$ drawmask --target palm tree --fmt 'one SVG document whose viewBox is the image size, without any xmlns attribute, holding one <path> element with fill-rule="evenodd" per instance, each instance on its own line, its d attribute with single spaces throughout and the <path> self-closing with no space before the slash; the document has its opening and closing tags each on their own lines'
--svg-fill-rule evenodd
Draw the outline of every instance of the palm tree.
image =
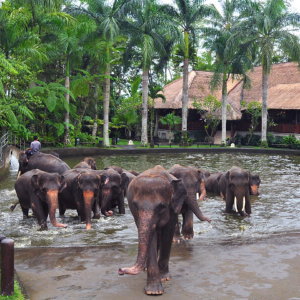
<svg viewBox="0 0 300 300">
<path fill-rule="evenodd" d="M 238 40 L 233 43 L 236 47 L 231 46 L 228 50 L 228 42 L 237 31 L 242 29 L 239 26 L 239 15 L 237 14 L 239 7 L 240 1 L 236 0 L 224 0 L 222 3 L 222 13 L 217 12 L 213 18 L 206 21 L 210 25 L 203 28 L 203 37 L 205 40 L 204 47 L 212 53 L 215 54 L 214 73 L 210 84 L 212 90 L 218 87 L 222 86 L 222 144 L 226 144 L 226 132 L 227 110 L 227 83 L 229 79 L 239 75 L 240 73 L 244 78 L 244 87 L 248 87 L 250 83 L 245 71 L 252 65 L 247 56 L 248 52 L 240 51 Z"/>
<path fill-rule="evenodd" d="M 124 54 L 124 62 L 130 63 L 129 57 L 135 47 L 139 47 L 141 55 L 142 81 L 142 122 L 141 145 L 144 148 L 147 144 L 147 129 L 148 107 L 148 96 L 149 74 L 155 52 L 165 54 L 164 41 L 164 37 L 159 30 L 163 29 L 164 23 L 164 19 L 159 10 L 160 9 L 155 0 L 142 0 L 135 2 L 135 5 L 131 12 L 132 21 L 125 29 L 129 35 L 129 39 L 126 50 Z"/>
<path fill-rule="evenodd" d="M 84 5 L 80 6 L 77 11 L 87 15 L 95 21 L 97 27 L 96 31 L 105 42 L 105 55 L 103 56 L 104 60 L 105 68 L 104 75 L 103 98 L 103 113 L 104 117 L 103 136 L 103 144 L 105 147 L 109 147 L 109 112 L 110 90 L 110 66 L 111 44 L 119 37 L 120 33 L 121 22 L 125 16 L 122 12 L 122 9 L 125 3 L 131 0 L 114 0 L 112 4 L 107 0 L 100 1 L 98 0 L 88 0 L 84 2 L 86 2 L 89 6 Z"/>
<path fill-rule="evenodd" d="M 171 144 L 172 132 L 172 130 L 175 126 L 176 125 L 181 123 L 181 117 L 177 116 L 176 117 L 174 112 L 173 112 L 171 113 L 170 113 L 165 116 L 160 118 L 160 122 L 164 125 L 167 125 L 169 128 L 169 144 Z"/>
<path fill-rule="evenodd" d="M 206 17 L 218 13 L 214 6 L 209 6 L 204 4 L 205 0 L 174 0 L 177 7 L 176 8 L 167 4 L 163 8 L 165 15 L 181 29 L 183 33 L 184 56 L 183 75 L 183 81 L 182 104 L 182 133 L 181 142 L 183 145 L 187 145 L 187 127 L 188 105 L 188 80 L 189 58 L 189 45 L 193 42 L 195 42 L 196 33 L 198 23 Z"/>
<path fill-rule="evenodd" d="M 299 27 L 300 15 L 296 13 L 290 13 L 286 5 L 286 1 L 282 0 L 268 0 L 264 2 L 245 0 L 243 2 L 243 16 L 247 18 L 241 23 L 244 29 L 242 33 L 238 34 L 246 37 L 248 41 L 245 45 L 249 46 L 254 44 L 259 47 L 262 67 L 262 128 L 261 147 L 267 147 L 267 140 L 268 98 L 268 78 L 271 70 L 273 53 L 275 49 L 280 49 L 283 53 L 288 55 L 293 60 L 299 60 L 300 56 L 300 48 L 299 37 L 291 31 Z"/>
</svg>

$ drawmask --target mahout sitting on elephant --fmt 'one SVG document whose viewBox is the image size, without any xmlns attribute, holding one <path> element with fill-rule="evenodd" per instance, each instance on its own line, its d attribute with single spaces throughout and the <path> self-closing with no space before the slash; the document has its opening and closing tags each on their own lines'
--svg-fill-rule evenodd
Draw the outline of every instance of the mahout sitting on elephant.
<svg viewBox="0 0 300 300">
<path fill-rule="evenodd" d="M 207 192 L 212 193 L 213 193 L 220 196 L 220 192 L 219 181 L 221 177 L 224 173 L 219 171 L 215 173 L 210 175 L 205 181 L 205 187 Z"/>
<path fill-rule="evenodd" d="M 123 268 L 119 269 L 119 275 L 128 274 L 136 275 L 147 265 L 147 284 L 145 288 L 146 294 L 158 295 L 164 292 L 162 281 L 170 280 L 171 276 L 169 272 L 169 262 L 172 240 L 174 234 L 176 222 L 183 203 L 188 202 L 192 210 L 199 218 L 203 217 L 196 200 L 186 196 L 189 194 L 182 180 L 175 177 L 168 172 L 161 166 L 158 165 L 153 168 L 142 173 L 134 179 L 133 179 L 128 188 L 127 195 L 128 203 L 138 229 L 138 235 L 139 245 L 138 256 L 135 265 L 130 268 Z M 159 256 L 157 251 L 159 248 Z"/>
<path fill-rule="evenodd" d="M 184 167 L 176 163 L 168 172 L 177 178 L 182 180 L 187 190 L 187 199 L 182 206 L 180 213 L 181 213 L 183 218 L 182 231 L 181 230 L 182 235 L 185 239 L 189 239 L 193 238 L 194 234 L 193 227 L 193 212 L 190 205 L 197 205 L 198 209 L 198 213 L 197 217 L 202 221 L 206 221 L 210 222 L 211 220 L 203 215 L 197 203 L 197 193 L 201 193 L 200 200 L 203 200 L 206 194 L 202 171 L 198 170 L 192 166 Z M 181 241 L 179 225 L 177 221 L 173 240 L 177 242 Z"/>
<path fill-rule="evenodd" d="M 28 212 L 31 207 L 34 215 L 37 219 L 40 226 L 41 226 L 41 230 L 47 229 L 47 219 L 48 215 L 53 226 L 66 228 L 67 226 L 56 221 L 55 214 L 58 202 L 58 196 L 67 186 L 64 176 L 57 173 L 49 173 L 36 169 L 27 172 L 18 178 L 15 184 L 15 188 L 23 213 L 23 218 L 28 218 Z"/>
<path fill-rule="evenodd" d="M 219 181 L 220 190 L 226 202 L 226 212 L 229 213 L 231 212 L 234 206 L 236 212 L 237 212 L 242 216 L 247 216 L 251 214 L 250 191 L 249 185 L 250 183 L 250 172 L 244 170 L 238 167 L 233 167 L 222 175 Z"/>
<path fill-rule="evenodd" d="M 23 174 L 28 171 L 35 169 L 37 169 L 50 173 L 55 173 L 62 174 L 67 171 L 71 168 L 63 161 L 59 158 L 51 154 L 41 153 L 37 153 L 32 156 L 28 160 L 26 153 L 24 152 L 20 152 L 19 157 L 19 175 Z"/>
<path fill-rule="evenodd" d="M 67 183 L 67 187 L 59 196 L 59 211 L 60 215 L 64 215 L 66 209 L 76 209 L 81 220 L 86 222 L 86 229 L 89 230 L 91 229 L 91 224 L 92 212 L 93 210 L 93 218 L 98 219 L 100 218 L 99 200 L 99 196 L 102 188 L 106 185 L 109 180 L 106 174 L 96 174 L 94 170 L 88 169 L 78 169 L 80 168 L 70 170 L 64 173 L 64 176 Z"/>
</svg>

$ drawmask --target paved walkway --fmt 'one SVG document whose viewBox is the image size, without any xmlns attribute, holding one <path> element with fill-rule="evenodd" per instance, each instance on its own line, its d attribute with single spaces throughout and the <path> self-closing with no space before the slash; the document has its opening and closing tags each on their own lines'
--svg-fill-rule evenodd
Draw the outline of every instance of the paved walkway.
<svg viewBox="0 0 300 300">
<path fill-rule="evenodd" d="M 182 244 L 173 245 L 170 263 L 170 269 L 173 276 L 171 281 L 164 283 L 165 292 L 161 299 L 168 300 L 195 299 L 261 299 L 265 300 L 300 299 L 300 234 L 291 236 L 276 237 L 263 241 L 251 244 L 235 245 L 216 245 L 211 248 L 193 240 Z M 134 276 L 126 275 L 118 276 L 118 268 L 133 265 L 135 261 L 137 252 L 136 245 L 120 246 L 112 246 L 108 247 L 56 248 L 44 248 L 16 249 L 15 258 L 15 268 L 31 300 L 73 299 L 120 299 L 124 300 L 141 299 L 150 299 L 142 292 L 146 282 L 146 272 Z"/>
</svg>

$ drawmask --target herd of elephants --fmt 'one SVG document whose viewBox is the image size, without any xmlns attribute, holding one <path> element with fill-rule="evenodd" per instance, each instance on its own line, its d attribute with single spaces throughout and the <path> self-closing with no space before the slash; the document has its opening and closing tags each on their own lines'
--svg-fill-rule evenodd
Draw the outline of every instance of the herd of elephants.
<svg viewBox="0 0 300 300">
<path fill-rule="evenodd" d="M 140 173 L 133 170 L 127 171 L 118 166 L 109 166 L 102 170 L 97 170 L 95 160 L 89 156 L 72 169 L 54 153 L 50 154 L 38 153 L 29 158 L 24 151 L 19 154 L 19 175 L 15 184 L 15 188 L 19 201 L 11 206 L 11 212 L 20 203 L 24 219 L 28 218 L 29 209 L 31 208 L 42 230 L 47 229 L 47 219 L 48 215 L 53 226 L 66 228 L 65 224 L 57 222 L 55 215 L 58 204 L 60 216 L 64 215 L 66 209 L 76 209 L 81 221 L 86 222 L 86 229 L 91 230 L 91 219 L 99 219 L 101 214 L 111 216 L 115 207 L 121 215 L 125 213 L 124 197 L 126 196 L 130 210 L 134 218 L 138 231 L 138 254 L 136 262 L 133 267 L 119 269 L 119 275 L 128 274 L 136 274 L 147 268 L 147 283 L 145 287 L 146 294 L 158 295 L 164 292 L 162 281 L 170 280 L 169 261 L 172 242 L 179 242 L 183 239 L 190 239 L 194 237 L 193 224 L 193 213 L 199 220 L 211 222 L 210 218 L 203 215 L 196 200 L 204 200 L 207 192 L 219 195 L 225 200 L 227 213 L 234 211 L 242 216 L 247 216 L 251 214 L 250 195 L 259 195 L 258 189 L 260 184 L 259 175 L 251 173 L 238 167 L 233 167 L 225 172 L 218 172 L 214 174 L 191 166 L 186 167 L 176 164 L 168 170 L 159 165 Z M 182 215 L 182 227 L 178 220 L 178 214 Z"/>
</svg>

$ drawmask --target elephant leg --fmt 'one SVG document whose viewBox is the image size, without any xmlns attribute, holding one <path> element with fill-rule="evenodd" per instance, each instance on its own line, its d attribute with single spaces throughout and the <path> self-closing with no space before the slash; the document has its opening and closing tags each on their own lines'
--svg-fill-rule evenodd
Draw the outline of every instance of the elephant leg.
<svg viewBox="0 0 300 300">
<path fill-rule="evenodd" d="M 246 197 L 246 199 L 245 210 L 248 215 L 252 213 L 251 209 L 251 205 L 249 197 Z"/>
<path fill-rule="evenodd" d="M 228 189 L 227 188 L 225 200 L 226 202 L 226 213 L 230 213 L 232 212 L 232 208 L 234 204 L 234 194 Z"/>
<path fill-rule="evenodd" d="M 59 214 L 60 216 L 64 216 L 66 209 L 64 206 L 64 205 L 60 200 L 59 202 Z"/>
<path fill-rule="evenodd" d="M 124 192 L 122 191 L 119 195 L 118 199 L 118 203 L 119 213 L 121 214 L 125 214 L 125 209 L 124 196 Z"/>
<path fill-rule="evenodd" d="M 189 208 L 183 215 L 183 220 L 182 235 L 184 239 L 192 239 L 194 235 L 193 226 L 193 213 Z"/>
<path fill-rule="evenodd" d="M 173 238 L 173 242 L 177 242 L 178 243 L 182 242 L 182 239 L 180 233 L 180 228 L 178 220 L 178 215 L 175 222 L 175 226 Z"/>
<path fill-rule="evenodd" d="M 150 295 L 158 295 L 163 294 L 164 290 L 161 282 L 161 278 L 158 266 L 157 257 L 157 235 L 156 230 L 153 236 L 151 244 L 147 263 L 147 284 L 145 287 L 145 293 Z"/>
<path fill-rule="evenodd" d="M 24 221 L 26 219 L 28 219 L 29 208 L 26 208 L 21 205 L 21 208 L 23 213 L 23 217 Z"/>
<path fill-rule="evenodd" d="M 101 214 L 100 213 L 100 209 L 98 201 L 95 201 L 93 207 L 93 217 L 91 218 L 96 219 L 100 219 Z"/>
<path fill-rule="evenodd" d="M 47 222 L 42 208 L 38 207 L 34 206 L 36 207 L 32 207 L 33 214 L 34 214 L 37 219 L 38 223 L 41 227 L 40 230 L 43 231 L 41 230 L 45 230 L 49 229 L 47 227 Z"/>
<path fill-rule="evenodd" d="M 169 272 L 169 259 L 171 250 L 172 242 L 172 236 L 174 235 L 175 227 L 176 223 L 178 223 L 178 217 L 175 213 L 175 216 L 170 216 L 170 221 L 161 229 L 160 244 L 160 248 L 158 264 L 161 278 L 162 281 L 167 281 L 171 279 L 171 275 Z"/>
</svg>

